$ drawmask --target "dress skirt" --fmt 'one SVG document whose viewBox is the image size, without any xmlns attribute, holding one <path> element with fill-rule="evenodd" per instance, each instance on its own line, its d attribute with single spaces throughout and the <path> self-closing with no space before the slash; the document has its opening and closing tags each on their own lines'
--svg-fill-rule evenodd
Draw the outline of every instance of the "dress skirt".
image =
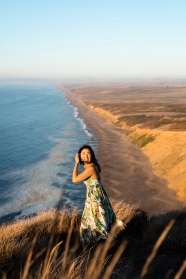
<svg viewBox="0 0 186 279">
<path fill-rule="evenodd" d="M 95 243 L 101 239 L 107 239 L 109 235 L 110 231 L 112 227 L 116 221 L 116 216 L 110 202 L 108 197 L 101 183 L 100 179 L 94 179 L 90 178 L 85 181 L 84 182 L 87 188 L 85 204 L 82 216 L 81 224 L 80 229 L 80 238 L 81 242 L 91 243 Z"/>
</svg>

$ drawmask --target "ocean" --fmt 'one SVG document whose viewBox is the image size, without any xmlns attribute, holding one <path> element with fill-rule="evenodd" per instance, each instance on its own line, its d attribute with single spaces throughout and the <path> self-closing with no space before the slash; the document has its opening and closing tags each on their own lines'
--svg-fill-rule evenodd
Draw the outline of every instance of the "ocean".
<svg viewBox="0 0 186 279">
<path fill-rule="evenodd" d="M 84 205 L 86 191 L 84 183 L 73 184 L 71 181 L 72 172 L 74 164 L 74 157 L 81 145 L 86 144 L 92 145 L 96 153 L 98 143 L 97 143 L 92 132 L 85 124 L 78 114 L 78 109 L 71 105 L 66 96 L 57 86 L 46 84 L 36 84 L 32 83 L 28 84 L 13 84 L 1 83 L 0 86 L 0 222 L 7 220 L 17 219 L 27 216 L 33 215 L 52 208 L 61 207 L 82 209 Z"/>
</svg>

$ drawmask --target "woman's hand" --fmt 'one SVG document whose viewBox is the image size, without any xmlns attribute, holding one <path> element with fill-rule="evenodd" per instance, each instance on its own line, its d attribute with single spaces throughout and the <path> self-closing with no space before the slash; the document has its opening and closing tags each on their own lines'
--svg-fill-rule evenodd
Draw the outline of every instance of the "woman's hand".
<svg viewBox="0 0 186 279">
<path fill-rule="evenodd" d="M 78 164 L 79 162 L 79 154 L 76 154 L 75 157 L 75 163 Z"/>
</svg>

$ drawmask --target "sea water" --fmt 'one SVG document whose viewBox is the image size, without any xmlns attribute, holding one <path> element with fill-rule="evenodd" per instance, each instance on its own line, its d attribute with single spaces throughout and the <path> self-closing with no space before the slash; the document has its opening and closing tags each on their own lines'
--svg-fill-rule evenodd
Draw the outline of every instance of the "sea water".
<svg viewBox="0 0 186 279">
<path fill-rule="evenodd" d="M 84 204 L 86 187 L 82 183 L 76 184 L 72 184 L 71 179 L 74 162 L 74 157 L 81 145 L 86 144 L 91 144 L 96 152 L 97 148 L 97 143 L 94 138 L 93 133 L 85 124 L 78 114 L 78 109 L 72 106 L 66 97 L 65 93 L 55 86 L 46 84 L 0 84 L 0 221 L 31 215 L 51 208 L 62 207 L 83 209 Z"/>
</svg>

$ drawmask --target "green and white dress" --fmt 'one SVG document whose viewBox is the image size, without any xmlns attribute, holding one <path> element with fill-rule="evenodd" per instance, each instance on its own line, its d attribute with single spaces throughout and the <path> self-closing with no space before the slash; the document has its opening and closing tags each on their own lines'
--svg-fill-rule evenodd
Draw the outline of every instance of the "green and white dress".
<svg viewBox="0 0 186 279">
<path fill-rule="evenodd" d="M 88 243 L 94 243 L 102 239 L 107 239 L 112 226 L 116 221 L 116 216 L 114 212 L 108 197 L 101 183 L 100 179 L 95 179 L 89 178 L 84 182 L 87 188 L 86 198 L 85 205 L 82 216 L 81 224 L 80 229 L 80 241 Z"/>
</svg>

